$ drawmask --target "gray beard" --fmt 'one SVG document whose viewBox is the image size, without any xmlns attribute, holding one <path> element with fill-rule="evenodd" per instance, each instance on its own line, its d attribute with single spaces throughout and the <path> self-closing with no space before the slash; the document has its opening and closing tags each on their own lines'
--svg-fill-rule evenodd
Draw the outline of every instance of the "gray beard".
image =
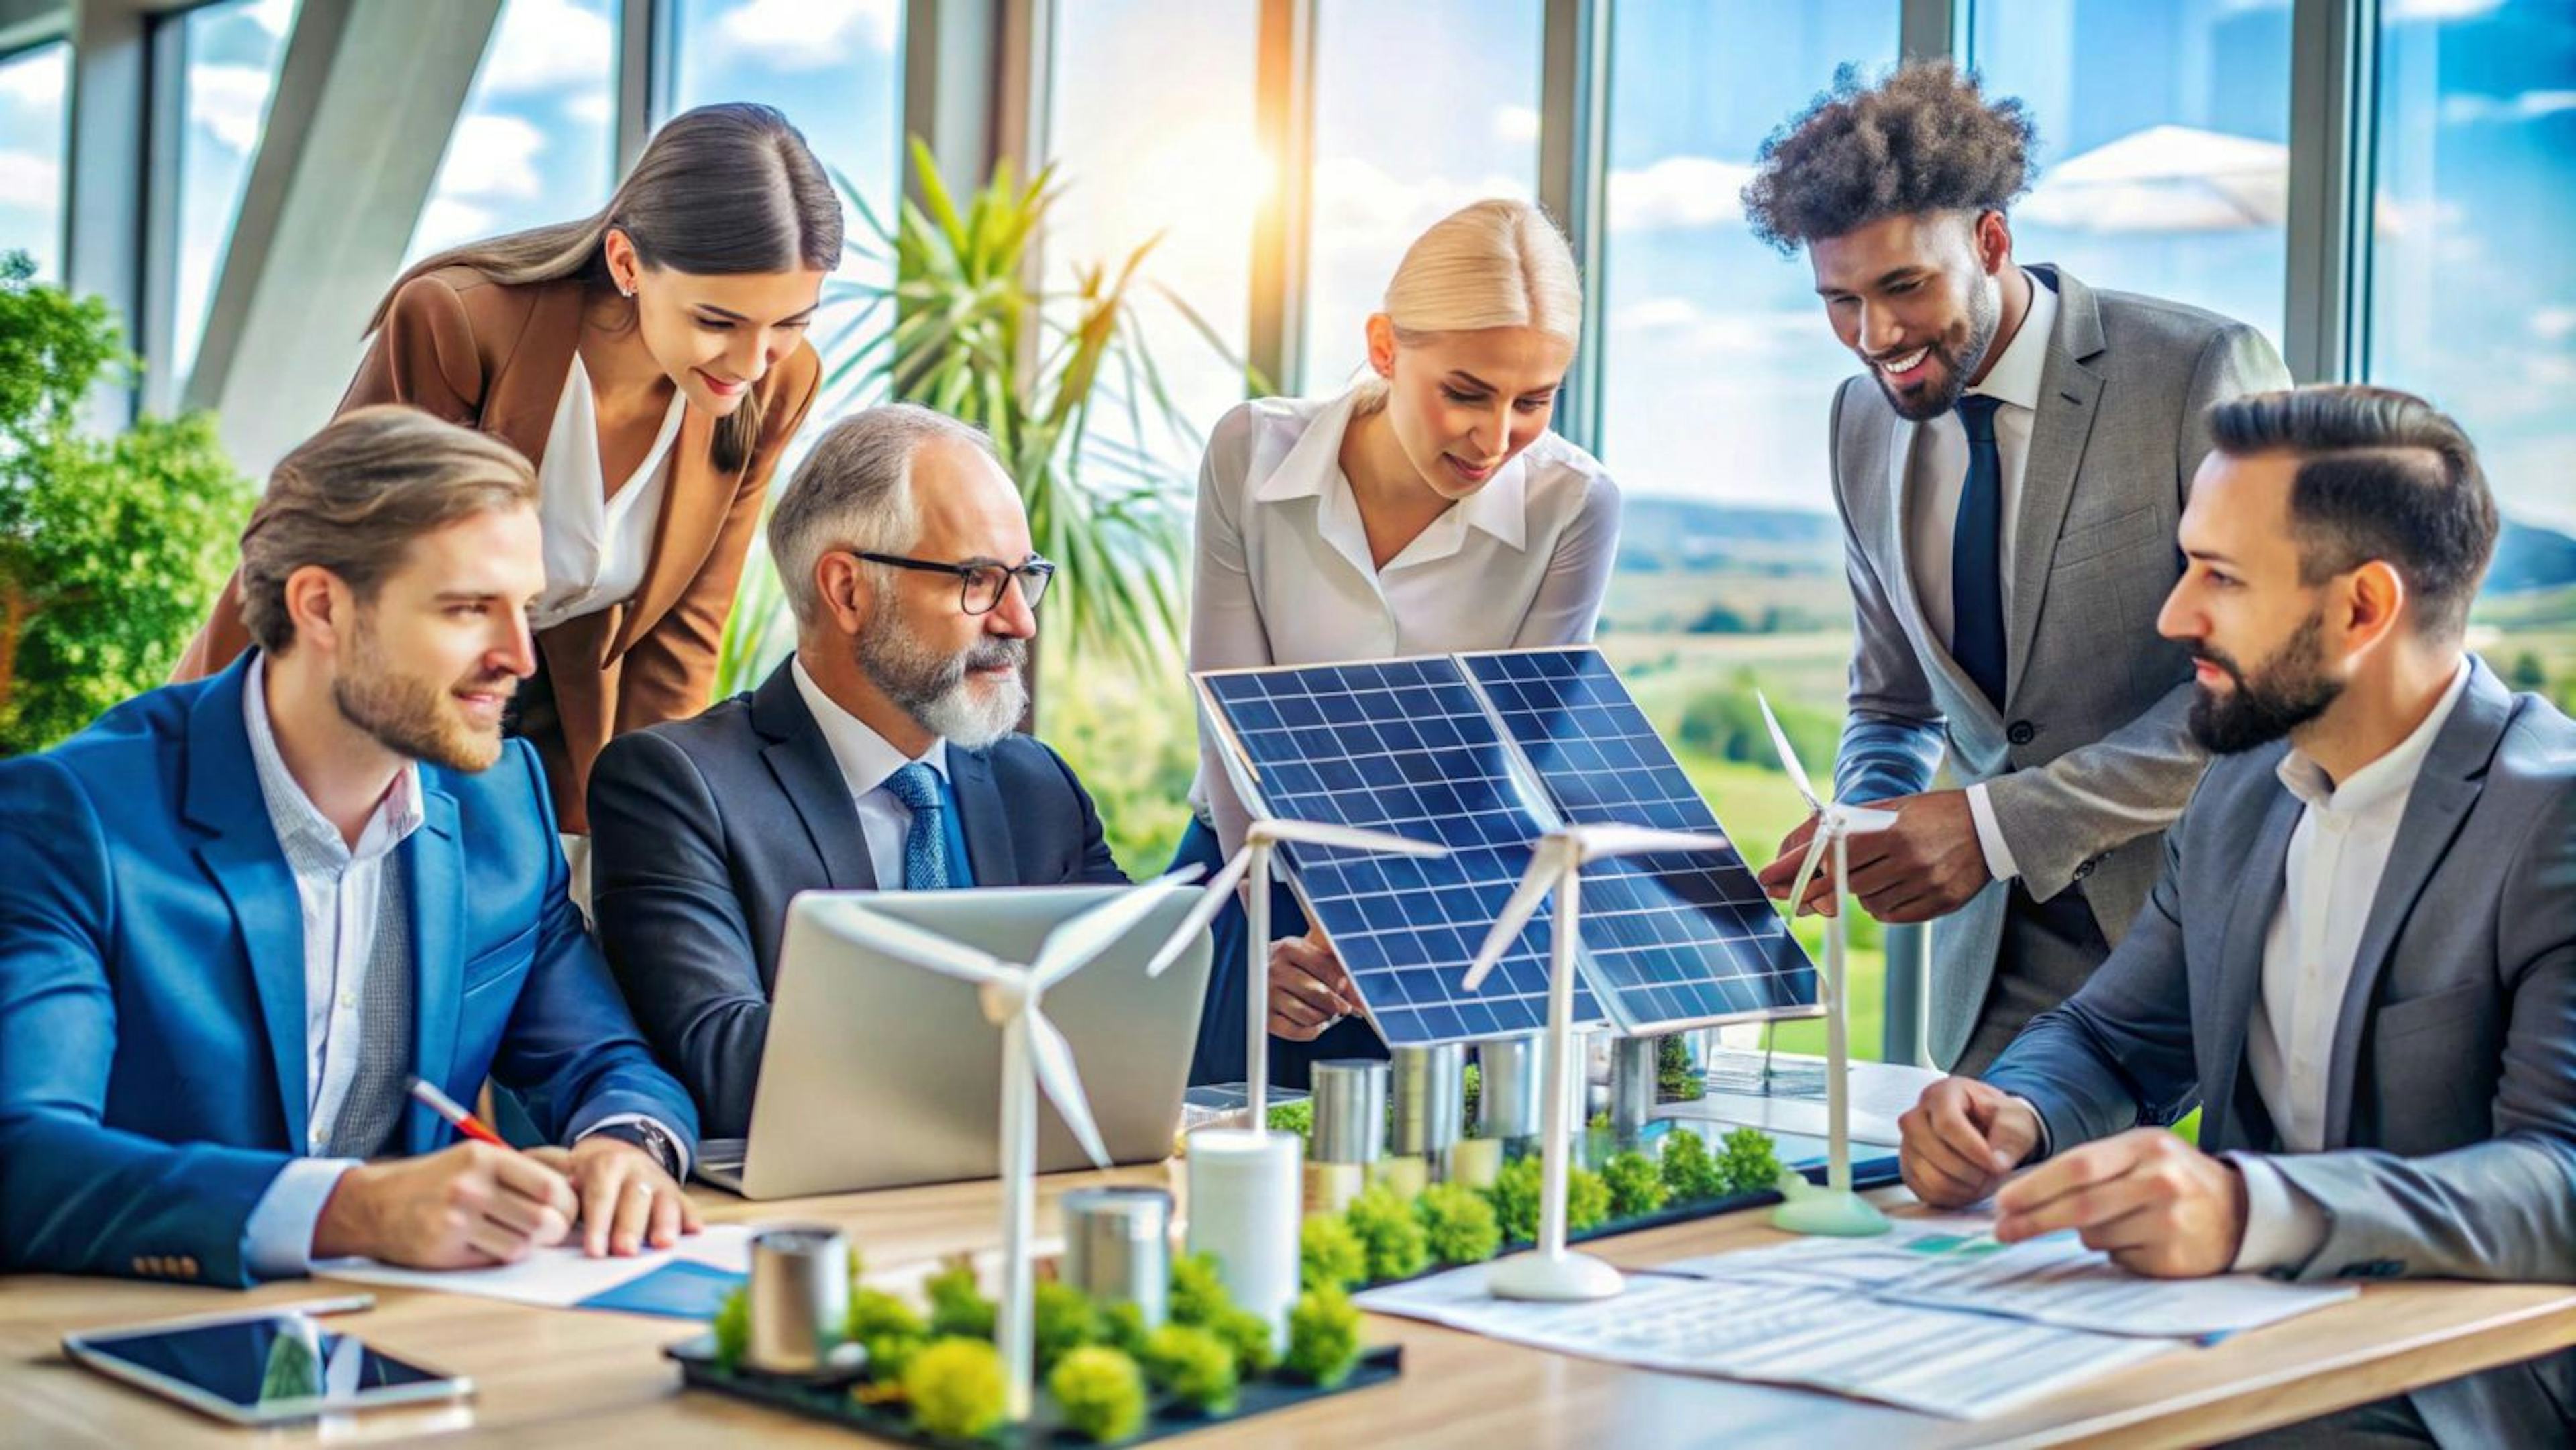
<svg viewBox="0 0 2576 1450">
<path fill-rule="evenodd" d="M 858 639 L 856 659 L 862 671 L 886 696 L 932 734 L 966 749 L 981 749 L 1011 733 L 1026 712 L 1028 697 L 1023 670 L 1028 655 L 1027 641 L 1014 638 L 989 638 L 959 655 L 942 655 L 904 627 L 891 610 L 879 613 Z M 984 693 L 968 678 L 969 671 L 998 665 L 1010 665 L 1015 672 L 999 687 Z"/>
</svg>

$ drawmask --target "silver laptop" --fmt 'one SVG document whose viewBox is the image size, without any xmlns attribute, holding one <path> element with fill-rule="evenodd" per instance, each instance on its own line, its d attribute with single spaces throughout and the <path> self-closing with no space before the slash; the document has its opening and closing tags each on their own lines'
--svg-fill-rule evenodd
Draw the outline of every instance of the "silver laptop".
<svg viewBox="0 0 2576 1450">
<path fill-rule="evenodd" d="M 1054 926 L 1128 888 L 1086 886 L 917 892 L 806 892 L 791 901 L 748 1139 L 703 1143 L 698 1175 L 755 1200 L 995 1176 L 1001 1037 L 967 984 L 884 955 L 848 938 L 836 924 L 863 907 L 1015 962 L 1027 962 Z M 1118 1163 L 1155 1162 L 1171 1155 L 1212 952 L 1206 933 L 1159 977 L 1148 977 L 1145 964 L 1185 916 L 1196 893 L 1177 893 L 1123 938 L 1044 996 L 1044 1012 L 1070 1042 L 1089 1104 L 1110 1154 Z M 1088 1167 L 1088 1156 L 1041 1094 L 1038 1154 L 1042 1173 Z"/>
</svg>

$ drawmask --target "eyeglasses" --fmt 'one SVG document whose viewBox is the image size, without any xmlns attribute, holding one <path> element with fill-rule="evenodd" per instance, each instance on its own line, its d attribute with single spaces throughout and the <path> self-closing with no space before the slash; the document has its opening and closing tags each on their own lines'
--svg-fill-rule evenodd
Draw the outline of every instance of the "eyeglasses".
<svg viewBox="0 0 2576 1450">
<path fill-rule="evenodd" d="M 975 560 L 959 563 L 939 562 L 872 552 L 858 552 L 857 557 L 875 563 L 912 570 L 952 574 L 961 581 L 960 606 L 967 615 L 983 615 L 999 607 L 1006 582 L 1016 579 L 1024 602 L 1034 610 L 1059 567 L 1035 554 L 1015 567 L 988 560 Z"/>
</svg>

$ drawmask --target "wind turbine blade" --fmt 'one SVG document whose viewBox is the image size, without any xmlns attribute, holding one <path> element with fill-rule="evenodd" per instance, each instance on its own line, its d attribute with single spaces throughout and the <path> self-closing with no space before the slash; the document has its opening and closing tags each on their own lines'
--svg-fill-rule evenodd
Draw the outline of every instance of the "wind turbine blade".
<svg viewBox="0 0 2576 1450">
<path fill-rule="evenodd" d="M 1534 850 L 1531 863 L 1497 918 L 1461 984 L 1464 991 L 1475 992 L 1511 945 L 1515 942 L 1563 867 L 1558 850 L 1544 838 Z"/>
<path fill-rule="evenodd" d="M 1361 852 L 1429 857 L 1449 855 L 1449 847 L 1394 834 L 1334 824 L 1275 819 L 1257 823 L 1253 829 L 1279 841 Z"/>
<path fill-rule="evenodd" d="M 1039 1084 L 1095 1165 L 1102 1168 L 1111 1167 L 1111 1160 L 1092 1115 L 1069 1043 L 1041 1012 L 1032 1008 L 1023 1010 L 1025 1038 Z"/>
<path fill-rule="evenodd" d="M 1046 937 L 1029 968 L 1033 987 L 1043 989 L 1071 974 L 1124 936 L 1170 896 L 1186 887 L 1199 871 L 1195 866 L 1142 883 L 1060 924 Z"/>
<path fill-rule="evenodd" d="M 1830 840 L 1830 832 L 1820 823 L 1802 860 L 1784 909 L 1784 917 L 1793 923 Z"/>
<path fill-rule="evenodd" d="M 914 925 L 858 906 L 837 916 L 832 928 L 847 938 L 908 963 L 981 985 L 1012 980 L 1015 974 L 990 955 Z"/>
<path fill-rule="evenodd" d="M 1870 834 L 1886 830 L 1896 825 L 1900 819 L 1899 812 L 1865 807 L 1837 806 L 1842 820 L 1842 827 L 1844 835 Z"/>
<path fill-rule="evenodd" d="M 1203 888 L 1202 894 L 1172 934 L 1149 961 L 1147 969 L 1149 976 L 1159 976 L 1175 962 L 1233 899 L 1236 887 L 1247 871 L 1251 853 L 1248 848 L 1225 863 Z"/>
<path fill-rule="evenodd" d="M 1725 836 L 1713 833 L 1681 832 L 1617 825 L 1575 827 L 1570 833 L 1579 845 L 1584 860 L 1637 854 L 1714 852 L 1731 849 L 1732 844 Z"/>
<path fill-rule="evenodd" d="M 1757 690 L 1757 701 L 1777 754 L 1800 794 L 1811 811 L 1821 810 L 1821 804 L 1806 773 L 1766 697 Z"/>
</svg>

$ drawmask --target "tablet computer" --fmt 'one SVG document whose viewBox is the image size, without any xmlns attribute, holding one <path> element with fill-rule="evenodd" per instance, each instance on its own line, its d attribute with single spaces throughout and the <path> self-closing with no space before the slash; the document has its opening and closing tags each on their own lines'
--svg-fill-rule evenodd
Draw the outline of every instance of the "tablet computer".
<svg viewBox="0 0 2576 1450">
<path fill-rule="evenodd" d="M 369 1348 L 352 1335 L 324 1330 L 319 1314 L 370 1307 L 372 1295 L 352 1298 L 70 1334 L 62 1342 L 67 1356 L 88 1367 L 235 1424 L 271 1425 L 384 1406 L 462 1398 L 472 1393 L 472 1381 L 416 1365 Z"/>
</svg>

